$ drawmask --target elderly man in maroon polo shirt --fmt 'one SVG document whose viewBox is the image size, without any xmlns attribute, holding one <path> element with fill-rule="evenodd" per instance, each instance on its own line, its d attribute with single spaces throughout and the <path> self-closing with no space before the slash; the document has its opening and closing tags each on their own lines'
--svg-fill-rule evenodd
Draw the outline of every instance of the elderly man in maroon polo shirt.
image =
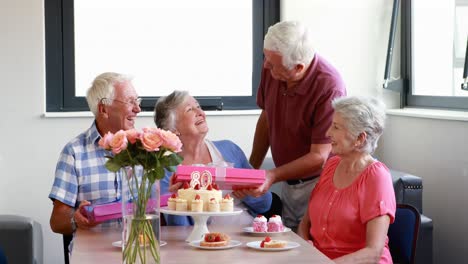
<svg viewBox="0 0 468 264">
<path fill-rule="evenodd" d="M 346 95 L 345 85 L 338 71 L 329 63 L 314 51 L 311 35 L 307 28 L 298 22 L 282 21 L 269 28 L 264 40 L 264 53 L 265 57 L 260 84 L 257 96 L 257 104 L 262 110 L 256 128 L 250 162 L 254 168 L 259 169 L 270 146 L 276 168 L 267 171 L 267 179 L 263 185 L 249 193 L 257 196 L 266 192 L 274 182 L 282 182 L 283 220 L 285 225 L 295 230 L 299 224 L 307 206 L 310 194 L 318 179 L 322 166 L 328 158 L 331 148 L 330 140 L 326 135 L 326 131 L 331 126 L 333 110 L 330 102 L 335 98 Z"/>
</svg>

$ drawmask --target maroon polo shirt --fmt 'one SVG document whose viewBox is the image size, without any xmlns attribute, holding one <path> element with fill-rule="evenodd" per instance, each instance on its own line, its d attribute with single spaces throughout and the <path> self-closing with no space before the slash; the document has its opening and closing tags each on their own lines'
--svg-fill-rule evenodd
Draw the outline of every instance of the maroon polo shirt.
<svg viewBox="0 0 468 264">
<path fill-rule="evenodd" d="M 309 153 L 311 144 L 323 144 L 330 143 L 330 139 L 325 135 L 332 122 L 333 109 L 331 103 L 334 98 L 340 97 L 346 95 L 346 90 L 345 85 L 340 75 L 337 70 L 320 56 L 316 54 L 302 81 L 292 90 L 288 91 L 286 82 L 281 81 L 274 79 L 268 69 L 263 68 L 261 82 L 258 90 L 257 99 L 257 105 L 266 112 L 269 128 L 269 139 L 271 148 L 272 156 L 276 166 L 281 166 Z"/>
</svg>

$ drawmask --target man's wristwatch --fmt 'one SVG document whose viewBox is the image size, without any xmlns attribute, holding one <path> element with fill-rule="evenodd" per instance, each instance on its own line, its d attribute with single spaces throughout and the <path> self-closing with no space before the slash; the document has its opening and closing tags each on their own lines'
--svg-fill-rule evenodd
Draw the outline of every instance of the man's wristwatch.
<svg viewBox="0 0 468 264">
<path fill-rule="evenodd" d="M 72 231 L 75 232 L 77 228 L 77 225 L 75 220 L 74 213 L 71 218 L 71 222 L 70 220 L 71 223 Z"/>
</svg>

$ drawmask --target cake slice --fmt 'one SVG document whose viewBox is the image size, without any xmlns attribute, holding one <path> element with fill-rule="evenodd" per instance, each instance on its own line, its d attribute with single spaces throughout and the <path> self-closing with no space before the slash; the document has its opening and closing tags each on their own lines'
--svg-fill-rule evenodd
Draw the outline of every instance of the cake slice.
<svg viewBox="0 0 468 264">
<path fill-rule="evenodd" d="M 260 247 L 263 248 L 285 248 L 287 245 L 287 241 L 279 240 L 273 240 L 268 236 L 261 242 Z"/>
<path fill-rule="evenodd" d="M 201 241 L 200 242 L 200 246 L 209 247 L 218 247 L 227 246 L 230 240 L 229 236 L 223 233 L 215 232 L 211 232 L 213 233 L 206 233 L 203 240 Z"/>
</svg>

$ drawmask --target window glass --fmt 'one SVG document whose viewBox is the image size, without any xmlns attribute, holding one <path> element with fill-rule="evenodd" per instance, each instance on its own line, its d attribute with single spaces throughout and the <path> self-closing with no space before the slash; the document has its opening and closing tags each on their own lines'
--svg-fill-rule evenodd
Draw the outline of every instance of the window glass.
<svg viewBox="0 0 468 264">
<path fill-rule="evenodd" d="M 157 96 L 166 95 L 176 89 L 190 91 L 193 96 L 252 96 L 252 0 L 225 1 L 213 0 L 177 0 L 165 1 L 143 0 L 80 0 L 74 2 L 75 70 L 75 96 L 84 96 L 90 83 L 97 73 L 108 71 L 128 73 L 134 76 L 134 85 L 141 96 Z"/>
<path fill-rule="evenodd" d="M 464 4 L 467 1 L 447 0 L 413 0 L 412 5 L 411 20 L 412 42 L 411 50 L 412 54 L 412 95 L 435 96 L 453 97 L 452 96 L 464 97 L 468 96 L 468 92 L 460 89 L 468 35 L 468 5 Z"/>
</svg>

